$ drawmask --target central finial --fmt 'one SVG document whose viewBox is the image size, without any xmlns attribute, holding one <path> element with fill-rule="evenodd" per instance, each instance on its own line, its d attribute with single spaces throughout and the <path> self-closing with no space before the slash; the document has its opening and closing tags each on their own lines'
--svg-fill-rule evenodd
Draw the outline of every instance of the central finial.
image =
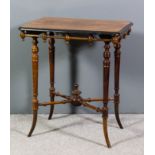
<svg viewBox="0 0 155 155">
<path fill-rule="evenodd" d="M 81 91 L 79 89 L 79 85 L 78 84 L 74 84 L 72 93 L 71 100 L 72 102 L 71 103 L 76 106 L 80 106 L 82 101 L 81 95 L 80 97 Z"/>
</svg>

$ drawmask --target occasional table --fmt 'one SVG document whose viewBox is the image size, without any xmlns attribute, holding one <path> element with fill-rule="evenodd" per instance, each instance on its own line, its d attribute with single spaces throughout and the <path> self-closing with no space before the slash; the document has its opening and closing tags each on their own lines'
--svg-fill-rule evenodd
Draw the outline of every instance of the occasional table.
<svg viewBox="0 0 155 155">
<path fill-rule="evenodd" d="M 120 53 L 121 44 L 121 40 L 125 38 L 130 34 L 131 30 L 132 23 L 128 21 L 108 20 L 79 19 L 67 18 L 46 17 L 31 21 L 19 27 L 20 33 L 20 37 L 24 40 L 26 36 L 32 38 L 32 70 L 33 88 L 32 107 L 33 113 L 33 117 L 32 126 L 28 135 L 29 138 L 32 134 L 36 125 L 37 117 L 38 107 L 43 106 L 50 106 L 50 111 L 48 119 L 51 119 L 53 114 L 54 109 L 54 105 L 59 104 L 65 104 L 70 103 L 74 106 L 83 106 L 91 109 L 97 112 L 102 113 L 103 123 L 103 131 L 105 138 L 107 146 L 111 147 L 107 129 L 108 113 L 108 105 L 109 101 L 114 103 L 115 115 L 118 124 L 121 129 L 123 129 L 119 116 L 119 106 L 120 100 L 119 85 L 120 63 L 120 59 L 121 51 Z M 55 82 L 54 76 L 55 60 L 55 48 L 54 44 L 56 39 L 63 39 L 68 42 L 74 40 L 78 40 L 85 41 L 91 43 L 99 41 L 104 43 L 103 62 L 103 98 L 83 98 L 81 95 L 78 84 L 74 84 L 72 92 L 70 96 L 61 93 L 55 90 L 54 82 Z M 42 38 L 45 43 L 48 39 L 49 57 L 50 83 L 50 87 L 49 92 L 50 96 L 50 100 L 46 102 L 39 102 L 38 97 L 38 87 L 39 57 L 38 50 L 39 52 L 38 43 L 38 38 Z M 113 98 L 109 96 L 110 56 L 110 46 L 112 42 L 114 49 L 114 93 Z M 92 102 L 100 102 L 104 104 L 102 108 L 89 104 Z M 55 96 L 58 96 L 64 98 L 59 101 L 54 100 Z"/>
</svg>

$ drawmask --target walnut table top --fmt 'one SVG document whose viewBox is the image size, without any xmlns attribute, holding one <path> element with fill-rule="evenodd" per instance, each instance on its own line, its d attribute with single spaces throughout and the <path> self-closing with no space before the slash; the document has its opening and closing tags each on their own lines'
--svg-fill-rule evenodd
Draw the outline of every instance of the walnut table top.
<svg viewBox="0 0 155 155">
<path fill-rule="evenodd" d="M 128 21 L 118 20 L 96 20 L 92 19 L 66 18 L 48 17 L 44 17 L 39 19 L 31 21 L 27 23 L 26 23 L 19 28 L 20 30 L 35 31 L 47 31 L 66 32 L 83 32 L 100 33 L 104 33 L 110 34 L 123 33 L 127 31 L 131 28 L 132 24 L 132 23 Z"/>
</svg>

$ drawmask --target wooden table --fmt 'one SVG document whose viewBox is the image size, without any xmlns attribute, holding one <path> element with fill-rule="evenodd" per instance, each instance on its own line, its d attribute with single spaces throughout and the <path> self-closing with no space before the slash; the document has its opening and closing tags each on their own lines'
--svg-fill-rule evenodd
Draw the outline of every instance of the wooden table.
<svg viewBox="0 0 155 155">
<path fill-rule="evenodd" d="M 70 103 L 75 106 L 83 106 L 94 110 L 98 112 L 102 113 L 103 123 L 103 130 L 106 142 L 108 147 L 111 147 L 110 141 L 108 135 L 107 125 L 108 113 L 108 102 L 111 101 L 114 103 L 115 114 L 117 122 L 120 128 L 123 129 L 119 116 L 119 105 L 120 101 L 119 86 L 120 61 L 121 51 L 120 53 L 121 44 L 121 40 L 125 38 L 130 34 L 131 30 L 132 23 L 127 21 L 102 20 L 82 19 L 63 18 L 49 17 L 45 17 L 27 23 L 21 26 L 19 29 L 21 31 L 20 36 L 24 41 L 25 36 L 32 38 L 32 66 L 33 88 L 33 96 L 32 101 L 33 117 L 32 126 L 28 135 L 30 137 L 36 125 L 37 119 L 37 112 L 39 106 L 45 106 L 50 105 L 49 120 L 52 117 L 54 109 L 54 104 L 65 104 Z M 86 41 L 89 43 L 100 41 L 104 43 L 103 62 L 103 98 L 83 98 L 81 95 L 78 84 L 74 84 L 72 92 L 70 96 L 65 95 L 59 92 L 55 92 L 54 81 L 54 75 L 55 53 L 55 46 L 54 48 L 55 39 L 63 39 L 69 42 L 73 40 L 79 40 Z M 46 102 L 40 103 L 38 99 L 38 67 L 39 59 L 38 50 L 39 52 L 38 43 L 38 38 L 42 38 L 45 43 L 48 39 L 49 49 L 49 57 L 50 79 L 50 87 L 49 91 L 50 95 L 50 101 Z M 114 47 L 114 62 L 114 93 L 113 97 L 109 97 L 109 82 L 110 60 L 110 43 L 112 43 Z M 90 104 L 90 102 L 103 102 L 103 109 Z M 59 101 L 54 100 L 55 96 L 63 97 L 63 100 Z"/>
</svg>

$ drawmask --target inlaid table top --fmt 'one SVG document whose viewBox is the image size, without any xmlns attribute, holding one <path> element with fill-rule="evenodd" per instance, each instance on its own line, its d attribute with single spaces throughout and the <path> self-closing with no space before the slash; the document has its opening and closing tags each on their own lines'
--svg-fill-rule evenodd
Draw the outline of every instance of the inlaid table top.
<svg viewBox="0 0 155 155">
<path fill-rule="evenodd" d="M 39 19 L 31 21 L 27 23 L 26 23 L 19 28 L 20 30 L 37 31 L 55 31 L 62 32 L 60 31 L 73 32 L 86 32 L 103 33 L 113 33 L 111 34 L 122 33 L 128 31 L 132 25 L 132 23 L 128 21 L 120 20 L 98 20 L 92 19 L 66 18 L 48 17 L 44 17 Z"/>
</svg>

